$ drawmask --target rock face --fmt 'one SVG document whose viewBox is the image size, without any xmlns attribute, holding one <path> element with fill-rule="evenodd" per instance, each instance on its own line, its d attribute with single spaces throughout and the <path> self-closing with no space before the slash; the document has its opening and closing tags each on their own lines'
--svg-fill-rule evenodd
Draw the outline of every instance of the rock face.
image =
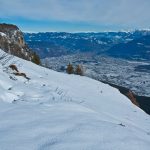
<svg viewBox="0 0 150 150">
<path fill-rule="evenodd" d="M 14 55 L 27 60 L 31 60 L 32 58 L 32 54 L 33 54 L 31 50 L 29 48 L 25 42 L 23 37 L 23 33 L 21 32 L 17 26 L 9 24 L 0 24 L 0 48 L 4 50 L 6 52 Z"/>
<path fill-rule="evenodd" d="M 139 103 L 137 101 L 136 97 L 135 97 L 133 92 L 129 90 L 125 95 L 130 99 L 132 103 L 139 107 L 140 107 Z"/>
</svg>

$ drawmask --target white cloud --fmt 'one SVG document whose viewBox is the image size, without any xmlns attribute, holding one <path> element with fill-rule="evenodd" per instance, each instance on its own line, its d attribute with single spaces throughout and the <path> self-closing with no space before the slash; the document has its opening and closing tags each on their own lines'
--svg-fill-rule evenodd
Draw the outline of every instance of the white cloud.
<svg viewBox="0 0 150 150">
<path fill-rule="evenodd" d="M 75 21 L 92 22 L 98 24 L 117 24 L 131 26 L 138 26 L 145 27 L 145 26 L 149 27 L 150 21 L 150 0 L 31 0 L 0 0 L 0 11 L 1 9 L 0 17 L 12 17 L 17 16 L 24 17 L 29 19 L 38 20 L 48 20 L 71 21 Z"/>
</svg>

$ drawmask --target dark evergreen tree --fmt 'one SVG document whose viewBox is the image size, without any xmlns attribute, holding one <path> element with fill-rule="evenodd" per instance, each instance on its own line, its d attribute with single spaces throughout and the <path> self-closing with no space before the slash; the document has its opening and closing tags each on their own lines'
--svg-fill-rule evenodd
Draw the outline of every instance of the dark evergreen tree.
<svg viewBox="0 0 150 150">
<path fill-rule="evenodd" d="M 41 64 L 39 56 L 34 52 L 32 58 L 32 60 L 31 61 L 38 65 L 40 65 Z"/>
</svg>

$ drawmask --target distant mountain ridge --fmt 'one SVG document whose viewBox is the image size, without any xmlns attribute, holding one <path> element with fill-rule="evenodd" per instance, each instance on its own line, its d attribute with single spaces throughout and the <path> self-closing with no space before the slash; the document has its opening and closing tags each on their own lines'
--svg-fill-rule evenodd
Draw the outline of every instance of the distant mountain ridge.
<svg viewBox="0 0 150 150">
<path fill-rule="evenodd" d="M 135 39 L 127 43 L 123 43 L 116 45 L 108 50 L 106 53 L 107 54 L 114 57 L 130 59 L 143 60 L 150 60 L 150 35 L 145 35 L 147 36 L 143 36 L 137 39 Z"/>
<path fill-rule="evenodd" d="M 72 54 L 89 52 L 97 55 L 98 54 L 102 54 L 106 55 L 109 53 L 111 56 L 111 51 L 109 50 L 119 44 L 125 44 L 130 42 L 133 40 L 141 38 L 144 36 L 146 36 L 150 35 L 150 31 L 148 30 L 135 30 L 137 31 L 129 32 L 110 32 L 90 33 L 75 33 L 55 32 L 35 33 L 24 33 L 24 36 L 25 40 L 31 48 L 35 50 L 39 54 L 41 58 L 50 57 L 55 57 L 68 54 Z"/>
</svg>

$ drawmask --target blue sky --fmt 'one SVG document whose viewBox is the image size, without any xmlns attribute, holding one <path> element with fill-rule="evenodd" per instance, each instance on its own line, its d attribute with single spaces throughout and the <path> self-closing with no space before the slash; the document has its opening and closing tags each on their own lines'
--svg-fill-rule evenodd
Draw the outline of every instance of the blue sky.
<svg viewBox="0 0 150 150">
<path fill-rule="evenodd" d="M 96 32 L 103 31 L 130 30 L 148 28 L 150 27 L 150 0 L 0 0 L 0 23 L 10 23 L 18 25 L 23 31 L 28 32 L 41 32 L 52 31 L 81 32 L 87 32 L 92 31 Z"/>
</svg>

